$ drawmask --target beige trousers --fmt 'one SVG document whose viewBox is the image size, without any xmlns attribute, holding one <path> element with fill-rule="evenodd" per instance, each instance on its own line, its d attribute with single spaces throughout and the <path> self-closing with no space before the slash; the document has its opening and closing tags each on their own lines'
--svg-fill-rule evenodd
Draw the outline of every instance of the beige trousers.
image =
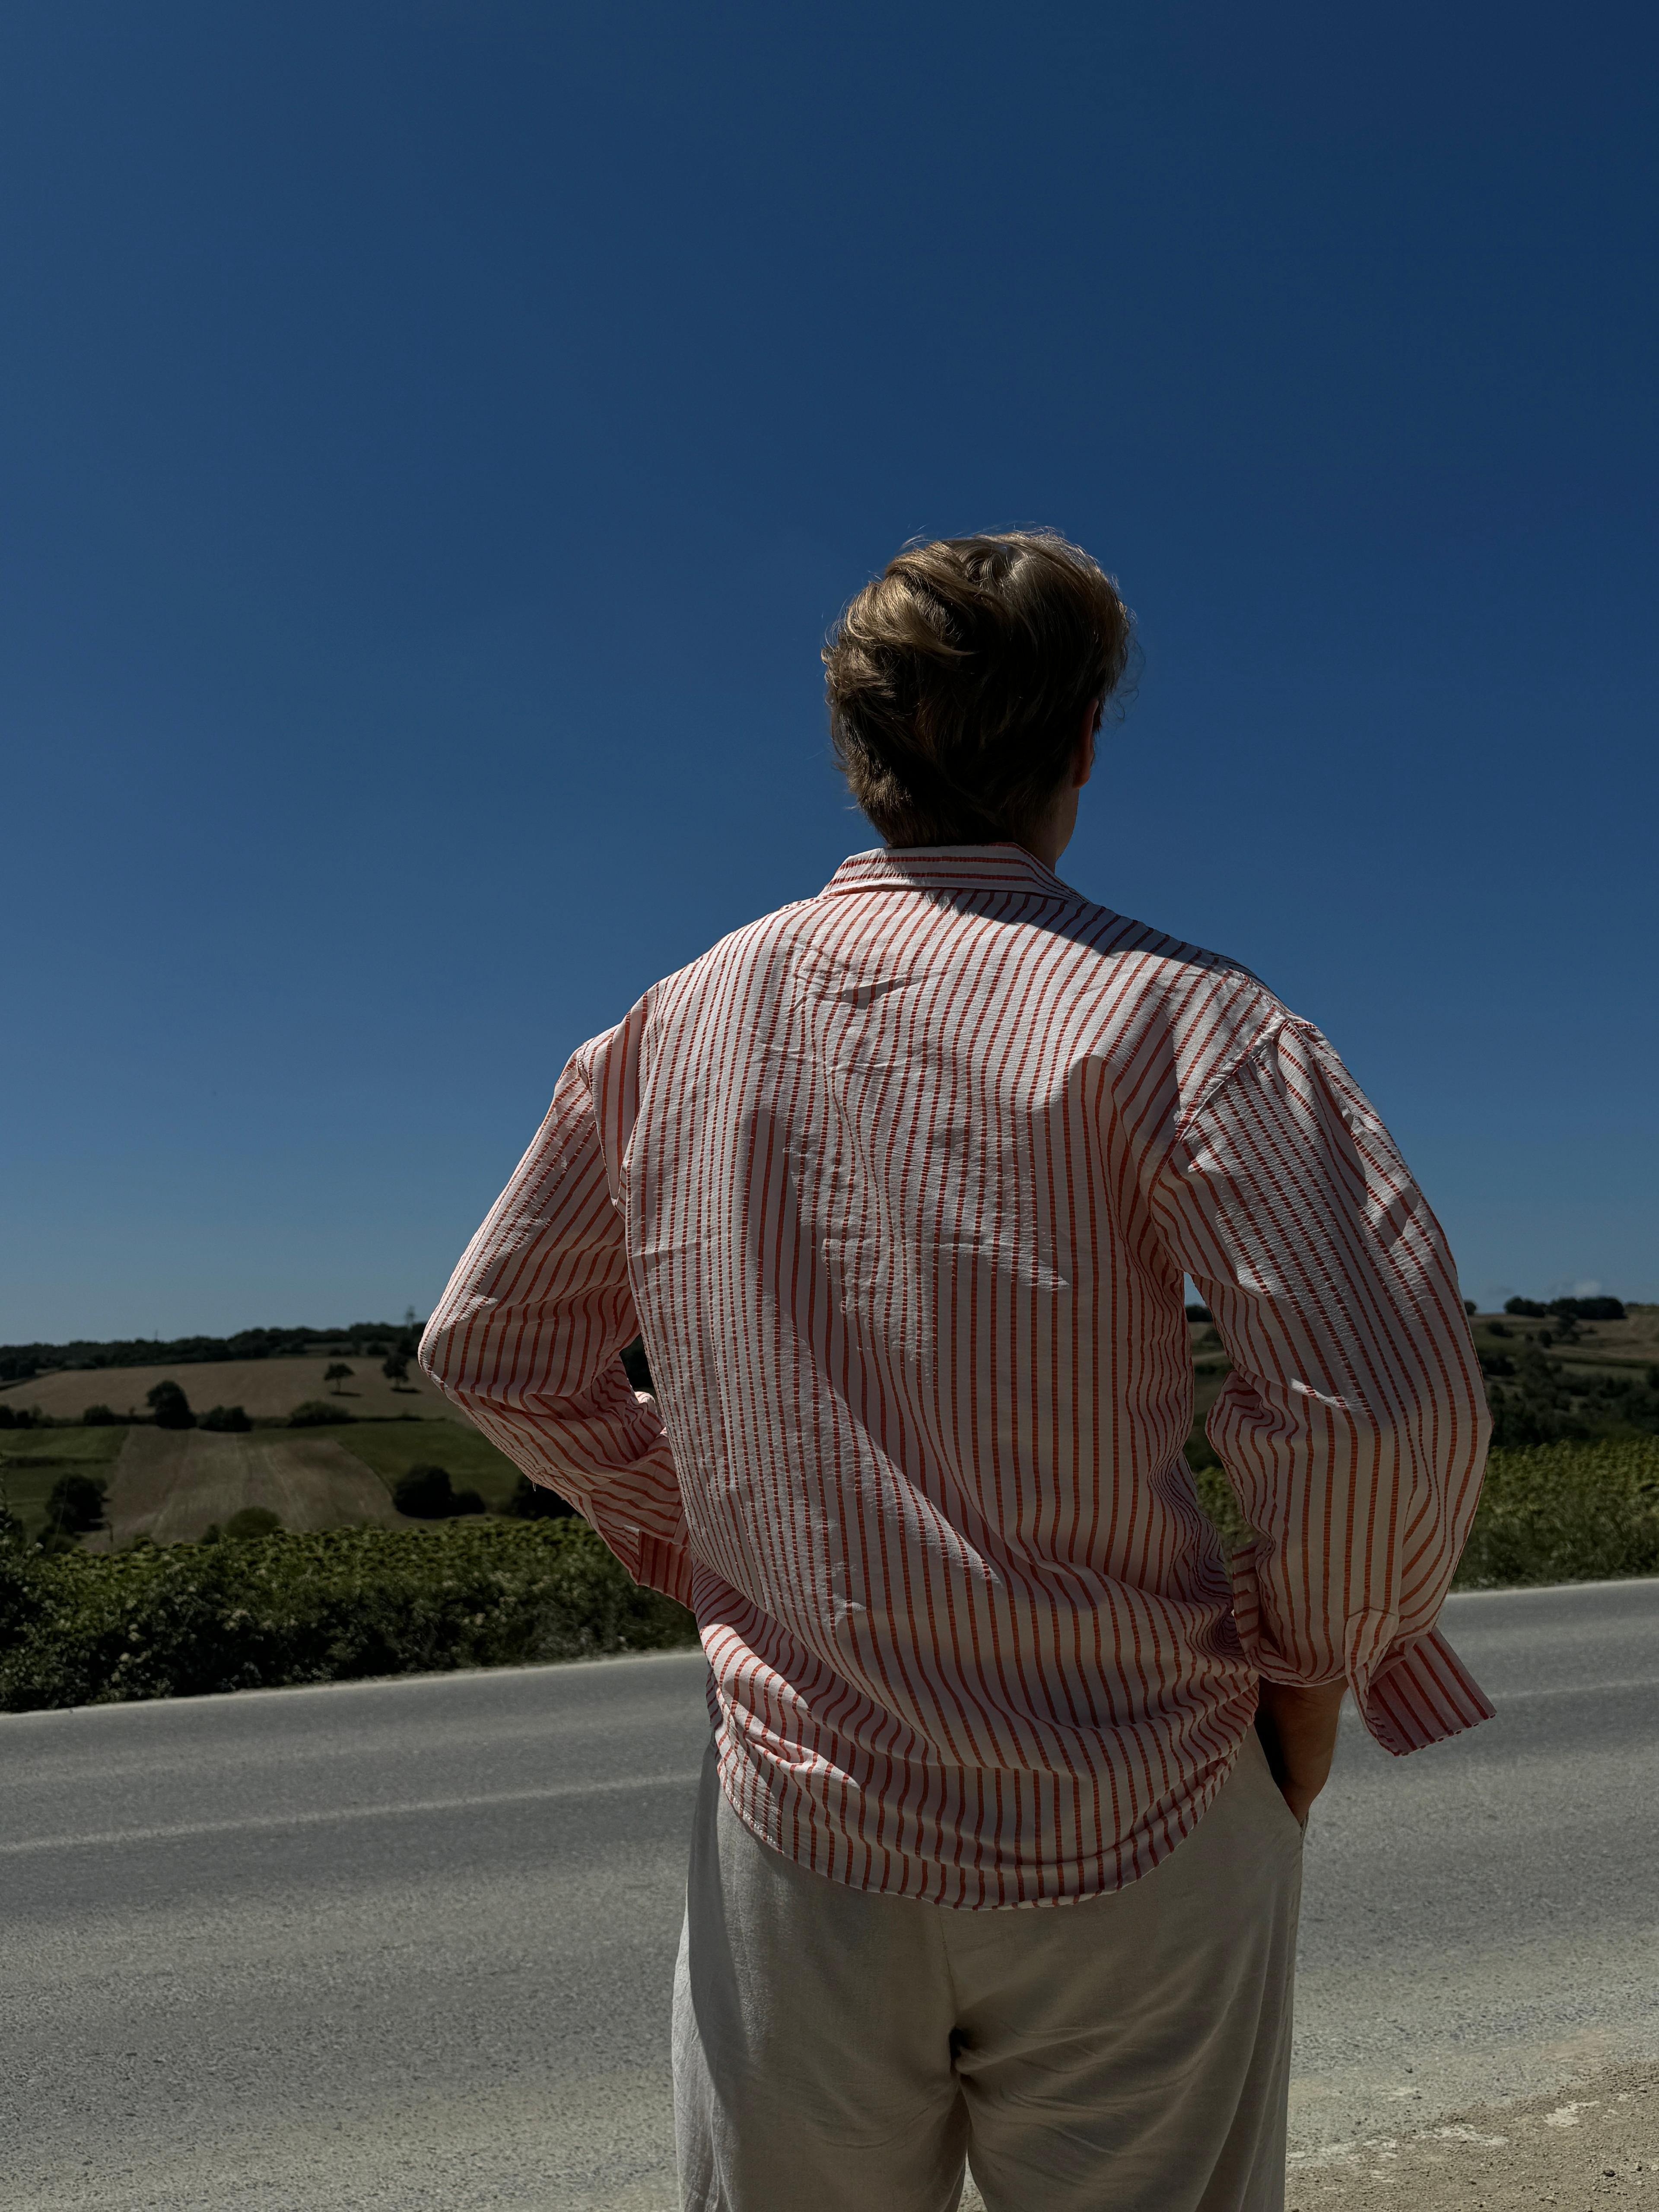
<svg viewBox="0 0 1659 2212">
<path fill-rule="evenodd" d="M 862 1893 L 805 1870 L 752 1838 L 723 1800 L 711 1752 L 702 1773 L 674 1998 L 674 2082 L 682 2202 L 687 2212 L 953 2212 L 969 2164 L 989 2212 L 1280 2212 L 1302 1836 L 1249 1734 L 1227 1783 L 1198 1828 L 1148 1876 L 1119 1892 L 1067 1906 L 972 1911 Z"/>
</svg>

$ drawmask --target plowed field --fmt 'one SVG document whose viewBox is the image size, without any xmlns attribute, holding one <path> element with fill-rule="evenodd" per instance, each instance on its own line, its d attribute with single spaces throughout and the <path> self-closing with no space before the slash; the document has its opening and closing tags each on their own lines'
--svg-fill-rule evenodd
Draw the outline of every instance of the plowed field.
<svg viewBox="0 0 1659 2212">
<path fill-rule="evenodd" d="M 267 1432 L 230 1436 L 139 1428 L 129 1431 L 116 1465 L 106 1503 L 109 1532 L 91 1539 L 94 1547 L 118 1547 L 142 1534 L 158 1543 L 198 1540 L 211 1522 L 222 1524 L 244 1506 L 268 1507 L 289 1530 L 322 1529 L 365 1522 L 386 1527 L 416 1527 L 394 1510 L 386 1487 L 373 1472 L 336 1443 Z"/>
<path fill-rule="evenodd" d="M 164 1379 L 178 1382 L 198 1413 L 216 1406 L 240 1406 L 254 1419 L 283 1418 L 301 1402 L 318 1399 L 339 1407 L 343 1414 L 387 1417 L 410 1411 L 425 1417 L 458 1412 L 410 1364 L 410 1388 L 398 1391 L 382 1374 L 378 1358 L 346 1359 L 353 1372 L 338 1394 L 322 1381 L 329 1357 L 301 1358 L 65 1371 L 33 1377 L 0 1394 L 0 1403 L 37 1407 L 52 1418 L 77 1419 L 89 1405 L 105 1404 L 118 1413 L 144 1414 L 148 1390 Z"/>
</svg>

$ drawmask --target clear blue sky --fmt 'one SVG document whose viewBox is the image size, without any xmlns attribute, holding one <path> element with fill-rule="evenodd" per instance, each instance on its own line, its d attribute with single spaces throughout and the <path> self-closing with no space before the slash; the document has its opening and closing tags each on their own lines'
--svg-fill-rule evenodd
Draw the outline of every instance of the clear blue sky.
<svg viewBox="0 0 1659 2212">
<path fill-rule="evenodd" d="M 0 18 L 0 657 L 7 1079 L 0 1185 L 0 1340 L 201 1330 L 423 1312 L 534 1127 L 568 1050 L 730 927 L 818 884 L 871 835 L 828 767 L 817 647 L 836 609 L 906 538 L 1036 520 L 1063 527 L 1115 572 L 1140 621 L 1146 666 L 1062 872 L 1091 896 L 1243 958 L 1328 1031 L 1392 1125 L 1449 1228 L 1471 1294 L 1600 1287 L 1659 1298 L 1659 1105 L 1656 1099 L 1657 19 L 1648 7 L 1036 6 L 571 7 L 468 0 L 9 2 Z"/>
</svg>

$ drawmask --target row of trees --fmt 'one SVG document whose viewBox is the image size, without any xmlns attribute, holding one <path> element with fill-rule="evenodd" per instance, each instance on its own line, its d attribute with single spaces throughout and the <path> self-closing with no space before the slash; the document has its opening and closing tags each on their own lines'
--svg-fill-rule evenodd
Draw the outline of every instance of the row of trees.
<svg viewBox="0 0 1659 2212">
<path fill-rule="evenodd" d="M 40 1373 L 72 1370 L 183 1364 L 301 1356 L 323 1349 L 346 1348 L 350 1357 L 380 1358 L 399 1347 L 411 1358 L 417 1346 L 422 1323 L 410 1306 L 400 1323 L 362 1322 L 331 1330 L 311 1328 L 251 1329 L 226 1338 L 196 1336 L 171 1340 L 76 1340 L 62 1345 L 40 1343 L 0 1346 L 0 1384 L 29 1378 Z"/>
<path fill-rule="evenodd" d="M 250 1431 L 253 1422 L 241 1406 L 216 1406 L 199 1415 L 191 1408 L 182 1385 L 167 1378 L 147 1391 L 145 1401 L 155 1425 L 166 1430 L 185 1430 L 198 1426 L 208 1431 Z M 52 1425 L 51 1419 L 33 1408 L 14 1407 L 0 1401 L 0 1429 Z M 413 1389 L 406 1382 L 411 1355 L 399 1347 L 386 1355 L 380 1370 L 397 1389 Z M 123 1425 L 131 1418 L 100 1402 L 86 1407 L 80 1418 L 85 1426 Z M 349 1365 L 337 1361 L 325 1368 L 323 1379 L 337 1397 L 343 1395 L 341 1385 L 356 1373 Z M 313 1400 L 297 1410 L 290 1425 L 312 1425 L 319 1419 Z M 325 1407 L 320 1418 L 332 1421 L 351 1417 L 343 1412 Z"/>
<path fill-rule="evenodd" d="M 1510 1449 L 1622 1434 L 1659 1435 L 1659 1365 L 1648 1367 L 1644 1375 L 1571 1372 L 1539 1345 L 1527 1343 L 1514 1353 L 1482 1350 L 1480 1364 L 1487 1377 L 1495 1445 Z"/>
<path fill-rule="evenodd" d="M 1570 1322 L 1620 1322 L 1627 1316 L 1625 1304 L 1615 1297 L 1601 1296 L 1585 1297 L 1562 1297 L 1544 1304 L 1516 1296 L 1505 1301 L 1504 1313 L 1516 1316 L 1540 1319 L 1555 1318 Z"/>
</svg>

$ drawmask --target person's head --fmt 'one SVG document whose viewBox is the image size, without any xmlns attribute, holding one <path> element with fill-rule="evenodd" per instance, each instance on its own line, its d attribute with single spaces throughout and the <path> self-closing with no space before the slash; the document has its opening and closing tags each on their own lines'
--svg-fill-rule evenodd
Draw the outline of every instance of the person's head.
<svg viewBox="0 0 1659 2212">
<path fill-rule="evenodd" d="M 833 747 L 856 802 L 890 846 L 906 847 L 1010 841 L 1054 855 L 1063 848 L 1105 703 L 1122 679 L 1131 652 L 1132 620 L 1112 581 L 1088 556 L 1052 532 L 1017 532 L 933 542 L 906 549 L 849 604 L 823 651 Z"/>
</svg>

